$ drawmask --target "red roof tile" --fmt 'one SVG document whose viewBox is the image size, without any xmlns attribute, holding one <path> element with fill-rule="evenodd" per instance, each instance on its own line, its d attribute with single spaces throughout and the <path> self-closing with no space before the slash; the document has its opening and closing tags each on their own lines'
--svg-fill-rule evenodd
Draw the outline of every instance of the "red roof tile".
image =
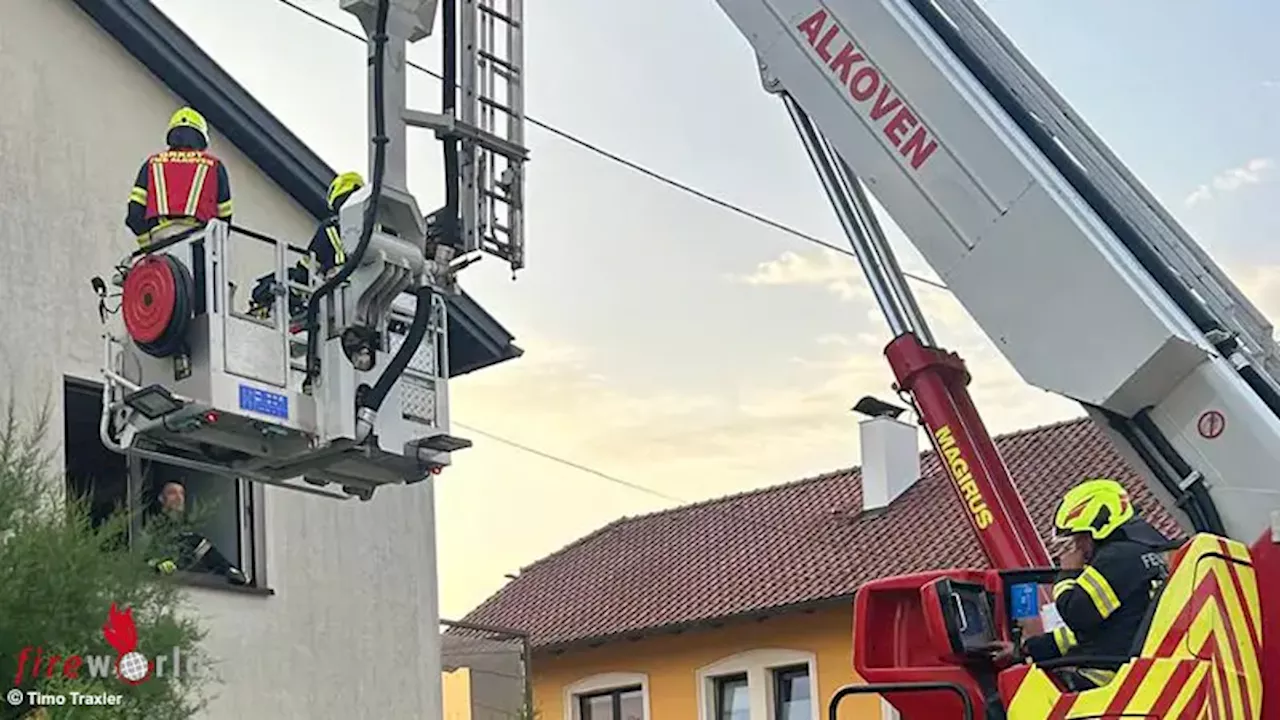
<svg viewBox="0 0 1280 720">
<path fill-rule="evenodd" d="M 860 471 L 856 468 L 647 515 L 622 518 L 523 569 L 519 576 L 466 616 L 466 622 L 503 626 L 528 631 L 536 647 L 552 646 L 848 596 L 867 580 L 931 568 L 986 566 L 986 562 L 934 453 L 924 452 L 921 479 L 879 513 L 861 513 Z M 1176 523 L 1090 420 L 1080 419 L 997 437 L 997 444 L 1035 520 L 1047 539 L 1056 501 L 1067 488 L 1087 476 L 1112 476 L 1129 487 L 1140 510 L 1166 534 L 1181 535 Z"/>
</svg>

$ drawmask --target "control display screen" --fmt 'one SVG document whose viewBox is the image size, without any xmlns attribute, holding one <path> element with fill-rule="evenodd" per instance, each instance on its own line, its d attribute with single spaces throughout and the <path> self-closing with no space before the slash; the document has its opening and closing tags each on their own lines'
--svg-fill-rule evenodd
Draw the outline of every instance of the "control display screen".
<svg viewBox="0 0 1280 720">
<path fill-rule="evenodd" d="M 944 605 L 943 609 L 952 641 L 955 650 L 961 652 L 980 652 L 996 639 L 996 632 L 990 597 L 983 587 L 958 583 L 948 583 L 944 593 L 939 593 Z"/>
</svg>

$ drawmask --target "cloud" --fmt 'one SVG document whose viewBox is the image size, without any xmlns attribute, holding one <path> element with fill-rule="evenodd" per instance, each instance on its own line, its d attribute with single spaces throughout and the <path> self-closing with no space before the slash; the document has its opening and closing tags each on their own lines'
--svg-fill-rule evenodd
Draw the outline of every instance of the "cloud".
<svg viewBox="0 0 1280 720">
<path fill-rule="evenodd" d="M 1218 174 L 1207 184 L 1202 184 L 1183 200 L 1189 207 L 1211 200 L 1217 195 L 1235 191 L 1245 186 L 1262 183 L 1270 177 L 1275 164 L 1273 158 L 1253 158 L 1241 166 L 1228 169 Z"/>
<path fill-rule="evenodd" d="M 852 257 L 827 249 L 815 253 L 803 254 L 790 251 L 784 252 L 776 259 L 759 263 L 753 272 L 730 278 L 740 283 L 762 286 L 823 286 L 845 301 L 871 297 L 859 267 Z"/>
</svg>

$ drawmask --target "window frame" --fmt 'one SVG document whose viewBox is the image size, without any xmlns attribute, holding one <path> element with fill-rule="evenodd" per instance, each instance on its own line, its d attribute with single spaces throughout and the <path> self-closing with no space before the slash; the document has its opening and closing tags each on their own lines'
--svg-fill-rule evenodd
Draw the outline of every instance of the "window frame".
<svg viewBox="0 0 1280 720">
<path fill-rule="evenodd" d="M 637 685 L 608 689 L 575 695 L 578 705 L 577 709 L 580 716 L 583 716 L 583 720 L 606 720 L 602 718 L 586 717 L 589 712 L 588 705 L 590 701 L 599 698 L 607 698 L 611 699 L 610 708 L 612 716 L 609 720 L 622 720 L 622 698 L 623 694 L 639 693 L 643 700 L 643 688 Z"/>
<path fill-rule="evenodd" d="M 794 677 L 802 675 L 810 686 L 810 706 L 814 705 L 818 701 L 813 692 L 813 679 L 809 664 L 805 663 L 794 664 L 794 665 L 774 667 L 769 669 L 769 675 L 771 683 L 771 694 L 770 699 L 771 711 L 770 720 L 784 720 L 783 696 L 784 678 Z"/>
<path fill-rule="evenodd" d="M 186 585 L 258 594 L 274 594 L 267 585 L 265 544 L 261 541 L 265 536 L 264 490 L 261 486 L 241 478 L 234 481 L 235 486 L 229 495 L 233 498 L 239 544 L 239 556 L 233 559 L 249 580 L 247 586 L 234 586 L 220 579 L 216 581 L 204 573 L 178 572 L 174 576 Z M 139 498 L 145 486 L 148 462 L 168 465 L 159 461 L 145 461 L 137 456 L 127 455 L 125 459 L 126 498 Z M 61 407 L 65 419 L 69 394 L 73 392 L 97 396 L 100 413 L 103 388 L 102 382 L 68 374 L 63 376 L 63 393 Z M 131 508 L 127 539 L 130 550 L 134 550 L 142 531 L 144 507 Z M 73 445 L 63 436 L 63 467 L 69 465 Z M 72 491 L 72 481 L 69 476 L 63 484 L 64 494 Z M 94 441 L 100 444 L 100 440 L 95 434 Z"/>
<path fill-rule="evenodd" d="M 647 674 L 634 672 L 614 672 L 594 675 L 582 678 L 563 688 L 563 720 L 583 720 L 582 700 L 612 694 L 616 698 L 612 708 L 616 711 L 620 711 L 620 693 L 639 690 L 642 704 L 642 720 L 650 720 L 652 716 L 650 707 L 649 682 Z"/>
<path fill-rule="evenodd" d="M 776 720 L 775 682 L 773 674 L 775 670 L 796 670 L 802 667 L 807 668 L 810 694 L 812 699 L 808 720 L 820 720 L 823 709 L 818 701 L 819 694 L 817 658 L 813 652 L 785 648 L 768 647 L 748 650 L 719 659 L 698 669 L 695 673 L 698 691 L 698 720 L 718 720 L 718 679 L 746 674 L 751 718 Z"/>
<path fill-rule="evenodd" d="M 747 692 L 747 708 L 749 719 L 752 714 L 752 707 L 750 695 L 750 678 L 748 672 L 740 672 L 711 677 L 711 681 L 713 686 L 712 713 L 713 720 L 731 720 L 731 716 L 726 714 L 724 705 L 725 695 L 724 691 L 727 686 L 740 684 Z"/>
</svg>

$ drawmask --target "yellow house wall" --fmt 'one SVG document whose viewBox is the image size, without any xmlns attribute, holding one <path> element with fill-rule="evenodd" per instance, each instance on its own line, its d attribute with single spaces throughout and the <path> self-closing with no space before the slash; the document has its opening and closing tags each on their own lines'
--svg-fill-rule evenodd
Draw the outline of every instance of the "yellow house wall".
<svg viewBox="0 0 1280 720">
<path fill-rule="evenodd" d="M 819 716 L 825 719 L 826 702 L 838 687 L 858 681 L 852 671 L 852 607 L 844 605 L 822 610 L 728 624 L 718 628 L 693 630 L 677 635 L 659 635 L 634 641 L 620 640 L 594 648 L 567 651 L 560 655 L 541 653 L 534 656 L 533 667 L 535 707 L 540 711 L 539 720 L 567 720 L 565 687 L 590 676 L 605 673 L 640 673 L 647 674 L 651 720 L 698 720 L 698 669 L 740 652 L 770 648 L 814 653 L 818 690 Z M 880 718 L 879 696 L 854 696 L 842 702 L 841 720 Z"/>
</svg>

